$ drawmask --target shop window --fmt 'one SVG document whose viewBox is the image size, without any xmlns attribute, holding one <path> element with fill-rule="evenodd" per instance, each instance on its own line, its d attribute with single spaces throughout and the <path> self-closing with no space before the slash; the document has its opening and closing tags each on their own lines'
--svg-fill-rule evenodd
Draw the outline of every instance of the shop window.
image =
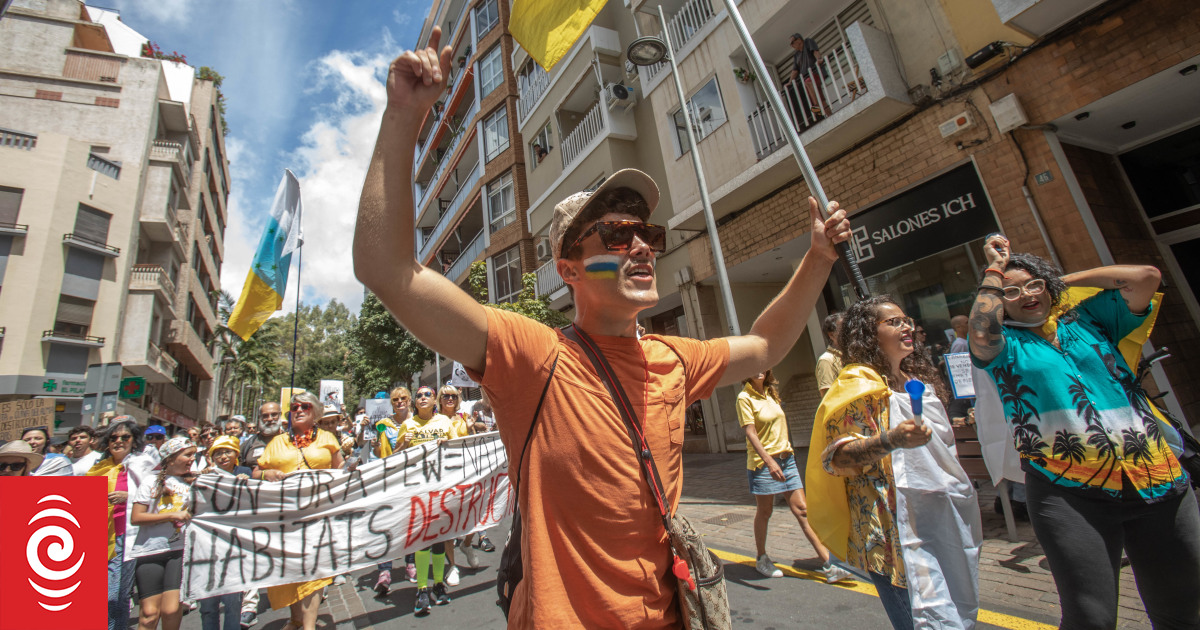
<svg viewBox="0 0 1200 630">
<path fill-rule="evenodd" d="M 714 77 L 688 99 L 688 105 L 694 131 L 698 142 L 702 140 L 727 121 L 727 117 L 717 81 Z M 688 135 L 682 110 L 678 109 L 671 116 L 675 130 L 675 147 L 678 155 L 683 155 L 690 149 Z"/>
<path fill-rule="evenodd" d="M 485 161 L 490 161 L 509 146 L 509 132 L 506 106 L 502 105 L 499 109 L 489 116 L 484 122 Z"/>
<path fill-rule="evenodd" d="M 515 301 L 522 289 L 521 262 L 518 247 L 513 247 L 493 257 L 493 265 L 495 296 L 494 303 L 505 303 Z"/>
<path fill-rule="evenodd" d="M 494 233 L 501 228 L 513 222 L 516 216 L 511 171 L 489 183 L 486 188 L 490 232 Z"/>
<path fill-rule="evenodd" d="M 497 25 L 499 20 L 498 9 L 498 0 L 488 0 L 475 9 L 475 15 L 476 37 L 477 41 L 486 35 L 493 28 Z"/>
<path fill-rule="evenodd" d="M 496 44 L 478 63 L 478 72 L 480 79 L 480 98 L 485 97 L 503 83 L 503 63 L 500 46 Z"/>
</svg>

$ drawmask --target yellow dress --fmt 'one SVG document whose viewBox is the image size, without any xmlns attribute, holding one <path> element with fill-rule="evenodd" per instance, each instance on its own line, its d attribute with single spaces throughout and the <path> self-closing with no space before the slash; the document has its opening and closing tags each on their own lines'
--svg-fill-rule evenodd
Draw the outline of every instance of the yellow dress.
<svg viewBox="0 0 1200 630">
<path fill-rule="evenodd" d="M 292 443 L 290 434 L 284 433 L 272 439 L 258 460 L 258 467 L 264 470 L 273 469 L 288 473 L 298 470 L 331 468 L 333 457 L 341 448 L 332 433 L 317 429 L 314 441 L 302 451 Z M 332 583 L 332 578 L 324 578 L 316 580 L 268 587 L 268 595 L 272 608 L 277 610 L 299 602 L 309 595 L 316 592 Z"/>
</svg>

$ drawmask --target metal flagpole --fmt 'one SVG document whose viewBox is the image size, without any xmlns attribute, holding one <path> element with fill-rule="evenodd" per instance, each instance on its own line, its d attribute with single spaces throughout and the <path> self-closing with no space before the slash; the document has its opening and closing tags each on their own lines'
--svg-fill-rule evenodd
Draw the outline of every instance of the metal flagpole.
<svg viewBox="0 0 1200 630">
<path fill-rule="evenodd" d="M 786 108 L 782 98 L 773 85 L 763 85 L 763 90 L 766 94 L 783 128 L 809 189 L 820 205 L 821 215 L 826 218 L 826 211 L 829 201 L 820 183 L 815 170 L 802 144 L 798 133 L 786 119 Z M 735 26 L 755 73 L 765 81 L 770 75 L 733 0 L 724 0 L 725 6 Z M 841 264 L 855 289 L 858 299 L 864 299 L 869 296 L 867 285 L 848 242 L 844 242 L 836 246 Z M 664 37 L 666 32 L 664 20 Z"/>
<path fill-rule="evenodd" d="M 291 368 L 291 374 L 289 386 L 289 390 L 294 389 L 294 382 L 296 371 L 296 359 L 298 339 L 298 326 L 300 314 L 300 309 L 302 261 L 302 245 L 297 248 L 298 254 L 297 274 L 296 309 L 294 315 L 294 325 L 293 352 Z"/>
<path fill-rule="evenodd" d="M 660 4 L 658 10 L 663 36 L 662 38 L 667 50 L 667 55 L 671 65 L 673 78 L 687 130 L 691 158 L 698 182 L 699 192 L 717 274 L 719 287 L 722 294 L 729 326 L 729 334 L 736 336 L 741 335 L 740 329 L 716 224 L 699 155 L 691 114 L 683 88 L 673 48 L 670 39 L 665 14 Z"/>
</svg>

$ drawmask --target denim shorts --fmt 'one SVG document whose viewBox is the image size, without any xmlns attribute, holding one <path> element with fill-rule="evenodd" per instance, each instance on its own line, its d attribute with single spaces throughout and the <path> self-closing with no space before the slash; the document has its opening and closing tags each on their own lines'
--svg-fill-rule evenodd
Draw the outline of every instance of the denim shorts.
<svg viewBox="0 0 1200 630">
<path fill-rule="evenodd" d="M 747 474 L 751 492 L 755 495 L 772 495 L 800 489 L 804 487 L 796 465 L 794 453 L 787 453 L 773 457 L 779 465 L 785 477 L 783 481 L 776 480 L 765 465 L 753 470 L 747 470 Z"/>
</svg>

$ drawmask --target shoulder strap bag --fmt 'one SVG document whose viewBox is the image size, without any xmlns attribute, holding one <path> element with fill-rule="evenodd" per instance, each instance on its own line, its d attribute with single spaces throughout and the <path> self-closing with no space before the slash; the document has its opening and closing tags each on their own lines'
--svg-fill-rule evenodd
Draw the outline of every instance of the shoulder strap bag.
<svg viewBox="0 0 1200 630">
<path fill-rule="evenodd" d="M 658 506 L 663 525 L 669 537 L 673 557 L 672 572 L 678 582 L 679 600 L 684 629 L 692 630 L 725 630 L 731 628 L 731 619 L 722 563 L 705 545 L 699 535 L 682 514 L 669 514 L 662 483 L 642 427 L 623 388 L 618 385 L 615 373 L 599 349 L 583 330 L 573 325 L 564 329 L 564 335 L 579 345 L 589 357 L 599 377 L 603 381 L 624 421 L 644 477 Z"/>
</svg>

